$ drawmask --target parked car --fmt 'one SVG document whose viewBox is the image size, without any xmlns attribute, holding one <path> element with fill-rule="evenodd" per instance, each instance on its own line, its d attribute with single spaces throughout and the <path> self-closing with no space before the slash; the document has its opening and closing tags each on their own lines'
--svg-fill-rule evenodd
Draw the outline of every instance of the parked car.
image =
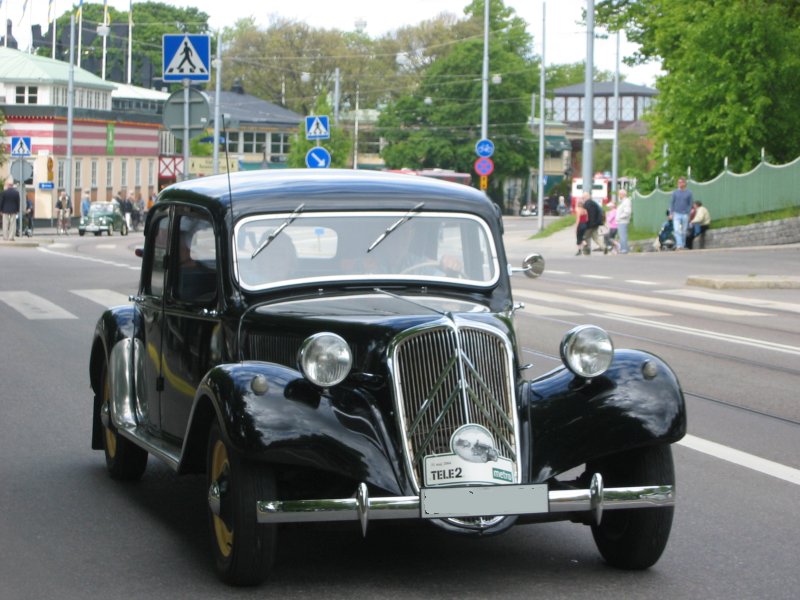
<svg viewBox="0 0 800 600">
<path fill-rule="evenodd" d="M 279 523 L 354 520 L 365 536 L 373 519 L 417 519 L 451 532 L 477 536 L 502 533 L 515 524 L 567 520 L 589 525 L 601 554 L 610 565 L 630 569 L 647 568 L 659 559 L 670 534 L 675 494 L 671 445 L 686 433 L 684 397 L 676 376 L 660 358 L 642 351 L 616 349 L 604 329 L 584 324 L 565 333 L 560 349 L 564 365 L 534 379 L 527 379 L 518 346 L 510 276 L 512 270 L 536 277 L 545 268 L 541 256 L 532 253 L 517 270 L 506 263 L 500 211 L 483 193 L 467 186 L 396 174 L 310 169 L 234 173 L 182 182 L 164 190 L 146 218 L 140 287 L 131 304 L 108 309 L 96 323 L 88 370 L 93 391 L 92 447 L 103 451 L 111 478 L 134 481 L 143 475 L 150 454 L 180 473 L 206 473 L 209 534 L 217 572 L 224 581 L 238 585 L 260 583 L 269 573 L 276 554 Z"/>
<path fill-rule="evenodd" d="M 99 236 L 105 231 L 110 237 L 114 231 L 118 231 L 124 236 L 128 234 L 128 228 L 121 210 L 119 204 L 115 202 L 94 202 L 91 205 L 87 215 L 82 215 L 78 227 L 79 236 L 83 236 L 87 232 L 94 233 L 95 236 Z"/>
</svg>

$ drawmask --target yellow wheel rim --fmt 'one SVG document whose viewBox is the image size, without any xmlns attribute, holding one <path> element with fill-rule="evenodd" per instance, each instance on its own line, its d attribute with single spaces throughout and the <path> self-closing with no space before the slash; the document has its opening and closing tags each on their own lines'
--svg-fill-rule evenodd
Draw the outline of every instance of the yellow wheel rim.
<svg viewBox="0 0 800 600">
<path fill-rule="evenodd" d="M 225 473 L 230 471 L 230 466 L 226 447 L 221 440 L 217 440 L 213 449 L 211 465 L 211 481 L 218 481 Z M 227 558 L 231 555 L 233 540 L 233 532 L 218 515 L 213 515 L 213 521 L 215 537 L 221 555 Z"/>
<path fill-rule="evenodd" d="M 110 458 L 115 459 L 117 447 L 117 437 L 115 432 L 110 427 L 106 426 L 104 429 L 105 439 L 105 448 L 107 453 Z M 110 393 L 108 381 L 108 375 L 106 371 L 103 383 L 103 407 L 108 406 L 110 399 Z"/>
</svg>

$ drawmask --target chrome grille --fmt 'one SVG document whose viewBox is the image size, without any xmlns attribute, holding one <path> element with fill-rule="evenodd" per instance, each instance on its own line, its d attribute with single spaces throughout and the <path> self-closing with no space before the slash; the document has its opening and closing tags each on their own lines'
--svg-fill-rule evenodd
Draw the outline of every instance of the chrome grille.
<svg viewBox="0 0 800 600">
<path fill-rule="evenodd" d="M 392 365 L 401 423 L 404 431 L 406 456 L 419 488 L 422 478 L 423 458 L 428 455 L 451 452 L 450 437 L 460 427 L 469 423 L 482 425 L 491 432 L 500 455 L 515 463 L 514 478 L 518 481 L 517 462 L 517 447 L 511 354 L 510 343 L 500 332 L 469 325 L 448 324 L 404 333 L 395 344 Z"/>
</svg>

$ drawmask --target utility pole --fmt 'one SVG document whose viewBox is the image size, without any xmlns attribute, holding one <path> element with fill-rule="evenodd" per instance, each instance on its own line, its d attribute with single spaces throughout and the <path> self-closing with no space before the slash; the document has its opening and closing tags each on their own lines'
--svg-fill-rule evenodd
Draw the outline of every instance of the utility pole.
<svg viewBox="0 0 800 600">
<path fill-rule="evenodd" d="M 583 192 L 588 191 L 591 195 L 593 184 L 593 52 L 594 30 L 594 0 L 587 0 L 587 12 L 586 16 L 587 26 L 587 42 L 585 70 L 585 90 L 583 111 L 584 123 L 584 132 L 582 166 Z"/>
<path fill-rule="evenodd" d="M 539 142 L 539 146 L 538 203 L 538 222 L 539 232 L 544 228 L 544 193 L 545 189 L 544 176 L 545 131 L 545 56 L 546 2 L 542 3 L 542 59 L 540 73 Z"/>
</svg>

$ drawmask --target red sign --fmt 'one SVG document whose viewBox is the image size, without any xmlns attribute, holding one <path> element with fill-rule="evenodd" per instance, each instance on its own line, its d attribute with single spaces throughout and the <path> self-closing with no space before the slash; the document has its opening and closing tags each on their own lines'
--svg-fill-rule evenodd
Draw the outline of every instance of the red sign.
<svg viewBox="0 0 800 600">
<path fill-rule="evenodd" d="M 494 164 L 491 158 L 485 157 L 480 157 L 475 161 L 474 165 L 474 169 L 477 174 L 483 176 L 488 176 L 493 172 L 494 168 Z"/>
</svg>

